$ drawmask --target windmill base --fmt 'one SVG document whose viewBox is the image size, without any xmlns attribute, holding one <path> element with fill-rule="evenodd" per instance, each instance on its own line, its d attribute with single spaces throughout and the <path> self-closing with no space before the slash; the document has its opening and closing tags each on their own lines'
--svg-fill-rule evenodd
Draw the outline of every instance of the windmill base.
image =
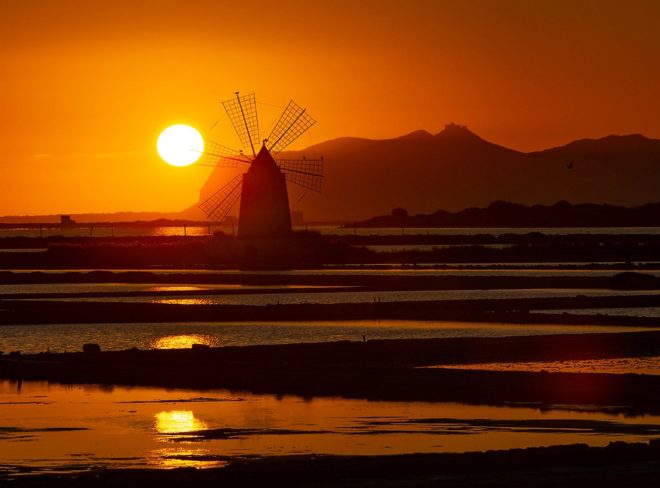
<svg viewBox="0 0 660 488">
<path fill-rule="evenodd" d="M 292 230 L 287 188 L 285 176 L 279 168 L 268 151 L 263 147 L 256 159 L 243 177 L 238 234 L 239 238 L 264 238 L 285 237 L 291 235 Z"/>
</svg>

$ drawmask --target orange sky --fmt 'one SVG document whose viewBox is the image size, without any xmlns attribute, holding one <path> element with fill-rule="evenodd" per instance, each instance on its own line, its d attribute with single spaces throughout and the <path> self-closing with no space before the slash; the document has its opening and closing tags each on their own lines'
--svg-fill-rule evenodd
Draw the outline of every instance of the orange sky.
<svg viewBox="0 0 660 488">
<path fill-rule="evenodd" d="M 156 157 L 155 142 L 160 131 L 172 123 L 188 123 L 227 145 L 238 146 L 218 104 L 237 90 L 256 93 L 259 101 L 283 106 L 292 96 L 320 121 L 298 146 L 346 135 L 385 138 L 423 128 L 436 133 L 448 122 L 462 123 L 487 140 L 525 151 L 563 144 L 575 138 L 639 132 L 660 138 L 660 62 L 660 2 L 556 1 L 313 1 L 133 0 L 3 0 L 0 9 L 0 109 L 0 165 L 2 172 L 0 215 L 133 210 L 178 210 L 193 204 L 210 168 L 172 168 Z M 268 127 L 279 109 L 261 104 L 262 127 Z M 222 121 L 211 131 L 206 130 L 220 117 Z"/>
</svg>

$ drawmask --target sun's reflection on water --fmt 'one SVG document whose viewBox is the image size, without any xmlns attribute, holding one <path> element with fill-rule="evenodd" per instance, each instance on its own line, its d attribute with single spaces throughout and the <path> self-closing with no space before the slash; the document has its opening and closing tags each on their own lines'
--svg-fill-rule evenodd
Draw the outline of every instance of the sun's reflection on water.
<svg viewBox="0 0 660 488">
<path fill-rule="evenodd" d="M 191 285 L 183 286 L 162 285 L 158 286 L 151 287 L 146 289 L 146 291 L 151 292 L 166 292 L 187 291 L 194 291 L 205 290 L 206 288 L 199 286 L 189 286 Z"/>
<path fill-rule="evenodd" d="M 156 338 L 151 342 L 150 349 L 187 349 L 191 348 L 193 344 L 202 344 L 212 346 L 217 346 L 217 339 L 209 335 L 199 334 L 181 334 L 177 335 L 169 335 Z"/>
<path fill-rule="evenodd" d="M 154 416 L 154 428 L 161 434 L 165 434 L 186 433 L 199 431 L 207 429 L 206 424 L 203 420 L 196 418 L 191 410 L 172 410 L 170 411 L 161 411 Z"/>
<path fill-rule="evenodd" d="M 583 443 L 601 447 L 612 441 L 645 442 L 658 436 L 660 417 L 652 414 L 641 416 L 631 411 L 590 406 L 556 406 L 544 409 L 541 405 L 495 406 L 445 403 L 368 401 L 355 399 L 282 397 L 241 393 L 241 401 L 228 401 L 236 398 L 236 393 L 223 390 L 211 392 L 116 386 L 111 393 L 78 385 L 24 381 L 20 392 L 16 381 L 0 380 L 0 418 L 8 426 L 16 426 L 0 436 L 0 463 L 28 470 L 85 470 L 97 467 L 120 468 L 131 466 L 169 469 L 180 467 L 200 468 L 217 467 L 242 459 L 278 455 L 314 454 L 344 456 L 477 451 Z"/>
<path fill-rule="evenodd" d="M 169 448 L 152 450 L 148 458 L 149 464 L 155 465 L 161 468 L 208 468 L 222 467 L 227 465 L 228 461 L 217 459 L 213 459 L 213 455 L 210 451 L 203 449 Z"/>
<path fill-rule="evenodd" d="M 212 299 L 192 298 L 168 298 L 166 299 L 158 299 L 152 300 L 152 303 L 164 304 L 183 305 L 207 305 L 216 303 Z"/>
<path fill-rule="evenodd" d="M 223 466 L 227 462 L 219 460 L 212 459 L 212 453 L 204 449 L 191 449 L 187 447 L 169 447 L 151 451 L 148 457 L 150 464 L 154 464 L 164 468 L 176 468 L 185 467 L 206 468 Z M 157 432 L 165 436 L 160 441 L 173 440 L 182 441 L 176 438 L 176 434 L 184 434 L 208 429 L 206 422 L 196 417 L 192 410 L 171 410 L 158 412 L 154 416 L 154 427 Z"/>
</svg>

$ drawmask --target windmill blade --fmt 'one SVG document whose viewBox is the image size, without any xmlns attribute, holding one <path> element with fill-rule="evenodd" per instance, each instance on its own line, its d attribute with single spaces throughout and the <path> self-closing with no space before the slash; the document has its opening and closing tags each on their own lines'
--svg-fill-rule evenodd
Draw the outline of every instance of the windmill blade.
<svg viewBox="0 0 660 488">
<path fill-rule="evenodd" d="M 285 175 L 286 180 L 310 190 L 320 192 L 323 178 L 323 158 L 319 159 L 304 159 L 278 159 L 277 164 Z"/>
<path fill-rule="evenodd" d="M 255 146 L 259 141 L 259 131 L 255 93 L 247 95 L 241 96 L 236 92 L 236 97 L 226 101 L 222 102 L 226 112 L 238 136 L 244 150 L 250 149 L 256 158 Z"/>
<path fill-rule="evenodd" d="M 247 163 L 252 162 L 244 156 L 241 151 L 236 150 L 210 140 L 207 140 L 205 150 L 202 154 L 200 161 L 197 164 L 201 166 L 227 167 L 231 168 L 235 168 L 238 162 L 245 162 Z"/>
<path fill-rule="evenodd" d="M 238 175 L 229 182 L 205 201 L 199 204 L 199 208 L 203 211 L 208 218 L 220 222 L 224 221 L 225 218 L 240 196 L 242 187 L 242 175 Z"/>
<path fill-rule="evenodd" d="M 282 151 L 301 135 L 317 122 L 301 107 L 291 100 L 283 112 L 268 138 L 268 150 L 272 152 L 277 153 Z"/>
</svg>

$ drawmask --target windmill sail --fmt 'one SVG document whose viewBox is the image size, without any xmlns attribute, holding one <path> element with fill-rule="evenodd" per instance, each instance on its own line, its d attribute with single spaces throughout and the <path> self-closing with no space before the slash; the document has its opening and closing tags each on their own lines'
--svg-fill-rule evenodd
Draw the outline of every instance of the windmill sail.
<svg viewBox="0 0 660 488">
<path fill-rule="evenodd" d="M 286 180 L 310 190 L 320 192 L 323 178 L 323 158 L 319 159 L 278 159 L 277 163 L 280 169 L 285 175 Z"/>
<path fill-rule="evenodd" d="M 279 238 L 289 236 L 292 231 L 290 208 L 287 189 L 288 183 L 294 183 L 308 190 L 320 192 L 323 180 L 323 159 L 274 159 L 273 154 L 281 152 L 315 124 L 315 120 L 301 107 L 291 100 L 286 107 L 275 124 L 268 139 L 260 141 L 255 94 L 242 96 L 237 92 L 234 98 L 223 102 L 224 108 L 238 136 L 244 151 L 236 151 L 215 142 L 208 144 L 203 164 L 224 167 L 235 167 L 238 162 L 250 163 L 248 170 L 243 174 L 235 177 L 198 206 L 212 220 L 223 222 L 236 203 L 240 199 L 238 238 Z M 250 149 L 254 157 L 248 155 Z"/>
<path fill-rule="evenodd" d="M 243 176 L 239 174 L 226 184 L 219 190 L 206 200 L 199 205 L 199 208 L 206 214 L 208 218 L 220 222 L 224 221 L 225 218 L 240 196 Z"/>
<path fill-rule="evenodd" d="M 283 112 L 268 138 L 267 148 L 270 152 L 277 153 L 282 151 L 301 135 L 317 122 L 301 107 L 291 100 Z"/>
<path fill-rule="evenodd" d="M 202 154 L 202 157 L 198 165 L 203 166 L 207 166 L 228 167 L 232 168 L 236 167 L 238 162 L 249 162 L 241 152 L 212 141 L 207 140 L 205 150 Z"/>
<path fill-rule="evenodd" d="M 256 104 L 256 99 L 254 93 L 242 96 L 237 92 L 235 98 L 222 102 L 226 112 L 238 136 L 244 150 L 250 149 L 256 158 L 255 144 L 259 144 L 259 129 Z"/>
</svg>

